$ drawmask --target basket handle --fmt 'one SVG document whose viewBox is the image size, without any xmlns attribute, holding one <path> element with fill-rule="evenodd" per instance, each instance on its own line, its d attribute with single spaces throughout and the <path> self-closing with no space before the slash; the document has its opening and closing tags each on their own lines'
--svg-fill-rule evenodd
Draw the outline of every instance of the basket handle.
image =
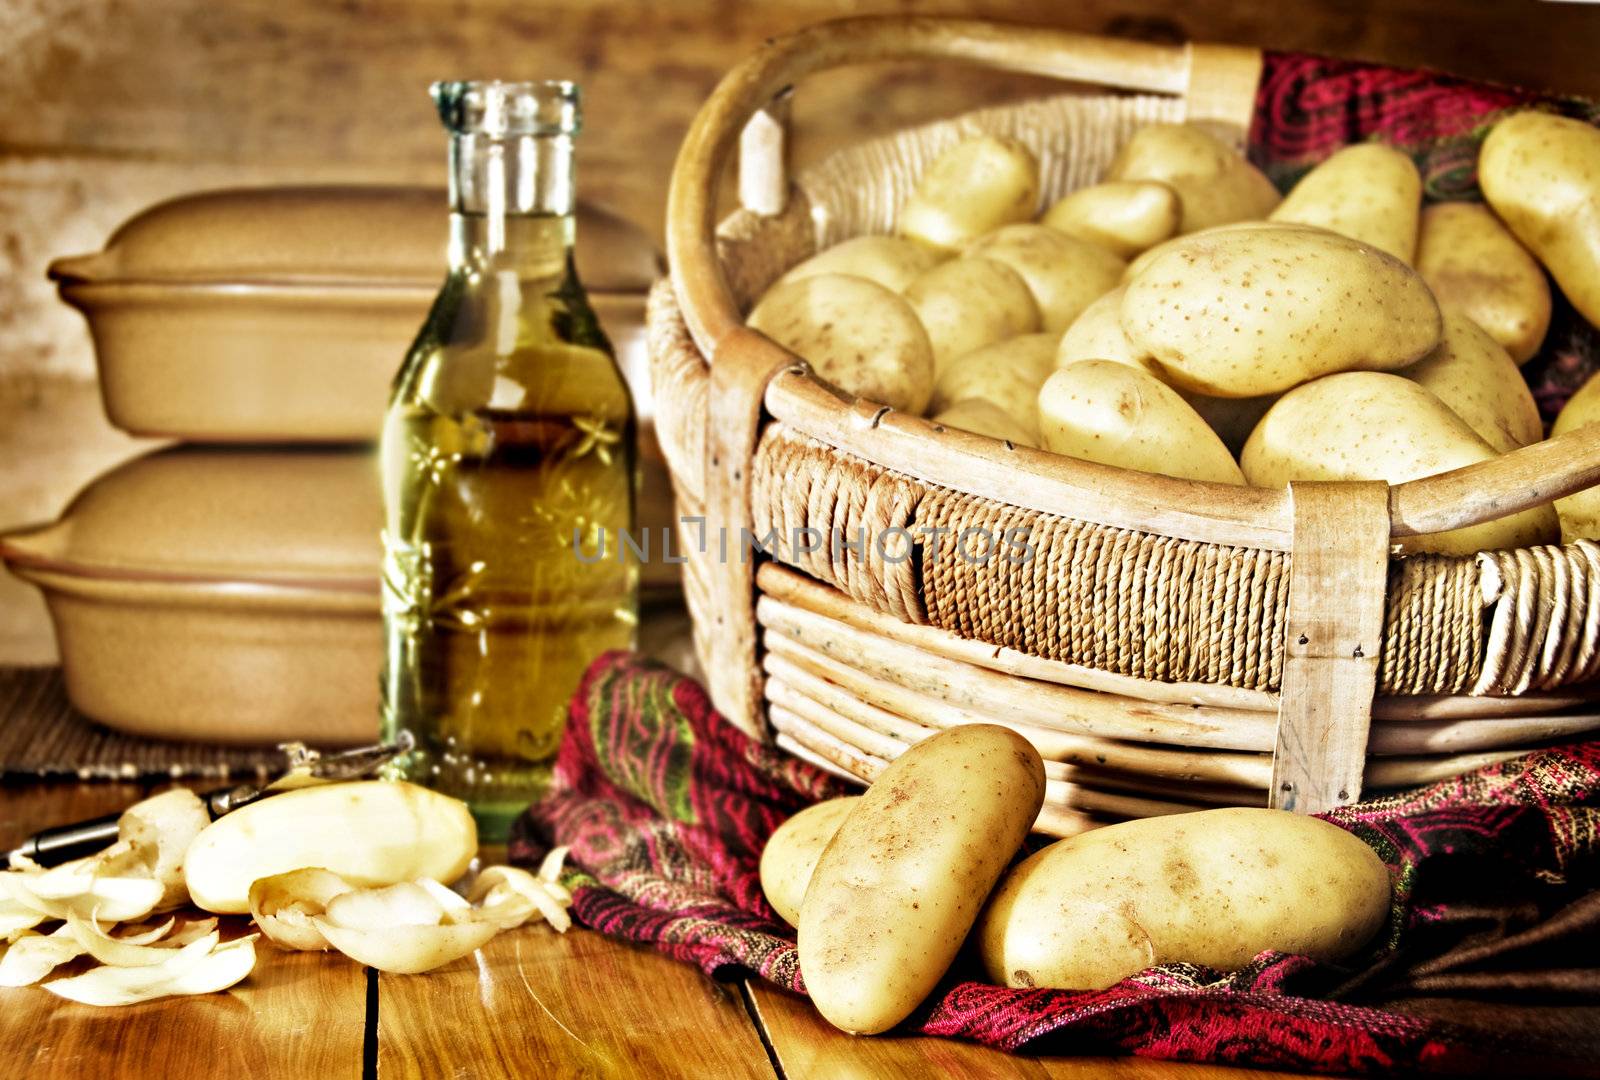
<svg viewBox="0 0 1600 1080">
<path fill-rule="evenodd" d="M 776 39 L 727 73 L 695 118 L 677 157 L 669 188 L 666 238 L 673 279 L 688 328 L 703 355 L 715 357 L 718 344 L 742 319 L 721 268 L 714 242 L 718 181 L 747 123 L 784 90 L 803 77 L 832 68 L 876 61 L 943 59 L 1121 89 L 1187 96 L 1193 118 L 1247 118 L 1262 64 L 1259 50 L 1223 45 L 1163 45 L 973 19 L 893 16 L 869 16 L 825 22 Z"/>
<path fill-rule="evenodd" d="M 1474 465 L 1398 484 L 1390 489 L 1389 507 L 1392 536 L 1404 543 L 1403 538 L 1467 527 L 1537 507 L 1600 484 L 1600 424 L 1590 424 Z"/>
</svg>

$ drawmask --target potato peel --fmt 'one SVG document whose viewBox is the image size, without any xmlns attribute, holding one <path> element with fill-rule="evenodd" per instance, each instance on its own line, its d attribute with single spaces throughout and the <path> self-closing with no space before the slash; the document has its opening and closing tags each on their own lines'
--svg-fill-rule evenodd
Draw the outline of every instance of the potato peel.
<svg viewBox="0 0 1600 1080">
<path fill-rule="evenodd" d="M 210 822 L 210 815 L 201 799 L 188 789 L 177 788 L 140 801 L 123 813 L 119 821 L 119 841 L 112 849 L 126 845 L 152 877 L 163 885 L 163 894 L 157 906 L 159 910 L 169 909 L 187 901 L 188 895 L 184 877 L 184 855 L 195 838 Z"/>
<path fill-rule="evenodd" d="M 479 876 L 472 890 L 474 902 L 480 902 L 483 915 L 500 921 L 504 930 L 522 925 L 536 910 L 560 933 L 570 928 L 571 920 L 566 910 L 572 899 L 565 889 L 554 882 L 515 867 L 497 866 L 485 869 Z"/>
<path fill-rule="evenodd" d="M 31 985 L 45 978 L 57 967 L 82 955 L 83 949 L 63 925 L 50 935 L 44 935 L 30 932 L 12 943 L 0 959 L 0 987 L 19 987 Z"/>
<path fill-rule="evenodd" d="M 112 923 L 142 918 L 155 909 L 165 891 L 162 883 L 149 878 L 99 876 L 88 869 L 68 864 L 40 874 L 11 871 L 0 873 L 0 893 L 8 894 L 14 905 L 31 910 L 44 918 L 65 919 L 69 913 L 98 918 Z M 73 866 L 70 874 L 57 873 Z"/>
<path fill-rule="evenodd" d="M 32 932 L 34 928 L 49 917 L 14 900 L 4 888 L 0 886 L 0 937 L 9 943 L 15 941 Z"/>
<path fill-rule="evenodd" d="M 168 917 L 164 922 L 156 926 L 142 929 L 134 928 L 124 928 L 133 931 L 112 939 L 118 942 L 136 945 L 147 945 L 163 938 L 172 930 L 176 921 L 174 917 Z M 193 937 L 178 942 L 175 935 L 166 939 L 166 944 L 187 944 Z M 216 920 L 210 920 L 214 927 Z M 194 924 L 186 925 L 186 930 Z"/>
<path fill-rule="evenodd" d="M 82 975 L 46 982 L 44 988 L 59 996 L 88 1005 L 105 1006 L 128 1005 L 170 996 L 212 993 L 231 987 L 246 977 L 254 967 L 256 956 L 254 943 L 259 935 L 251 935 L 218 946 L 212 934 L 177 949 L 161 963 L 137 967 L 100 967 Z"/>
<path fill-rule="evenodd" d="M 132 967 L 153 966 L 168 962 L 175 953 L 171 945 L 140 943 L 111 937 L 92 920 L 86 920 L 74 914 L 67 917 L 66 925 L 70 934 L 84 952 L 103 964 L 116 967 Z M 213 948 L 220 939 L 215 929 L 196 941 L 209 941 Z M 193 941 L 181 948 L 193 946 Z"/>
<path fill-rule="evenodd" d="M 323 918 L 337 927 L 363 930 L 385 927 L 437 926 L 445 921 L 446 909 L 428 890 L 416 883 L 405 882 L 383 887 L 353 890 L 335 896 L 327 906 Z"/>
<path fill-rule="evenodd" d="M 382 971 L 400 974 L 417 974 L 435 969 L 468 955 L 484 945 L 500 931 L 500 925 L 491 921 L 436 925 L 408 925 L 374 929 L 359 929 L 336 925 L 324 917 L 313 917 L 312 922 L 337 950 L 359 962 Z"/>
<path fill-rule="evenodd" d="M 376 889 L 353 890 L 333 898 L 323 916 L 313 917 L 311 922 L 336 949 L 355 960 L 386 972 L 412 974 L 428 971 L 460 959 L 486 944 L 502 928 L 496 920 L 474 921 L 469 903 L 439 883 L 424 879 Z"/>
<path fill-rule="evenodd" d="M 340 876 L 322 868 L 306 868 L 260 879 L 252 883 L 248 894 L 250 914 L 263 933 L 280 948 L 296 951 L 324 951 L 333 947 L 311 921 L 312 917 L 323 913 L 332 898 L 355 888 Z"/>
<path fill-rule="evenodd" d="M 558 848 L 535 875 L 516 867 L 491 867 L 478 876 L 470 901 L 430 877 L 381 887 L 359 888 L 328 870 L 309 868 L 258 880 L 250 889 L 251 909 L 259 927 L 274 942 L 291 949 L 335 949 L 357 961 L 385 972 L 413 974 L 432 970 L 464 957 L 487 943 L 498 932 L 521 925 L 536 914 L 544 916 L 559 932 L 571 927 L 566 908 L 572 900 L 556 881 L 566 850 Z"/>
</svg>

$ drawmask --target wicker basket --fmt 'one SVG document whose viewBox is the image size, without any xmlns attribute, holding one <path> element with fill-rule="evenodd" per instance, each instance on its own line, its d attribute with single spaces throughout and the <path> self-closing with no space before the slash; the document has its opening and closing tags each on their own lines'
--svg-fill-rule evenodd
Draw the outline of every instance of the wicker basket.
<svg viewBox="0 0 1600 1080">
<path fill-rule="evenodd" d="M 964 20 L 879 18 L 825 24 L 772 43 L 725 78 L 692 127 L 674 173 L 667 221 L 672 277 L 653 291 L 649 317 L 660 431 L 683 515 L 705 520 L 680 526 L 696 641 L 716 706 L 735 724 L 817 764 L 867 782 L 908 745 L 938 729 L 979 720 L 1010 725 L 1032 739 L 1046 759 L 1049 791 L 1038 829 L 1064 836 L 1108 817 L 1144 816 L 1210 805 L 1273 805 L 1312 813 L 1354 800 L 1363 792 L 1421 783 L 1600 726 L 1600 546 L 1589 542 L 1459 557 L 1404 555 L 1407 538 L 1493 519 L 1600 481 L 1600 426 L 1536 445 L 1484 464 L 1409 483 L 1298 483 L 1277 491 L 1204 484 L 1098 466 L 971 435 L 840 395 L 808 373 L 803 361 L 742 324 L 742 313 L 773 279 L 824 244 L 892 228 L 894 213 L 930 156 L 974 128 L 1016 135 L 1040 156 L 1046 199 L 1095 180 L 1134 129 L 1155 120 L 1206 121 L 1242 139 L 1262 67 L 1259 53 L 1233 47 L 1148 45 Z M 1061 97 L 975 113 L 854 147 L 789 182 L 783 163 L 785 88 L 802 76 L 842 64 L 895 58 L 956 59 L 1137 92 Z M 1025 526 L 1038 555 L 1030 560 L 928 557 L 922 545 L 895 550 L 896 529 L 1003 530 Z M 738 146 L 742 209 L 715 226 L 715 182 Z M 795 545 L 800 527 L 849 538 L 889 536 L 891 543 Z M 773 557 L 744 557 L 741 533 L 778 539 Z"/>
</svg>

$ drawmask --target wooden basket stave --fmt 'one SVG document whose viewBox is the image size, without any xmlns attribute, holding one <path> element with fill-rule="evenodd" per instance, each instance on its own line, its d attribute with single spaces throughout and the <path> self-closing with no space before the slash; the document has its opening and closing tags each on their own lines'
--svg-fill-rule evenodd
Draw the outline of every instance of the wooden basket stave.
<svg viewBox="0 0 1600 1080">
<path fill-rule="evenodd" d="M 861 696 L 852 716 L 798 687 L 795 619 L 830 618 L 857 650 L 833 661 L 855 669 L 877 644 L 914 669 L 961 662 L 991 691 L 1060 707 L 1062 689 L 1103 698 L 1081 741 L 1120 731 L 1152 754 L 1237 755 L 1240 748 L 1184 751 L 1185 739 L 1248 746 L 1252 793 L 1284 766 L 1283 733 L 1306 723 L 1307 701 L 1358 703 L 1360 738 L 1344 733 L 1346 778 L 1317 796 L 1330 805 L 1359 793 L 1369 711 L 1373 754 L 1413 754 L 1406 769 L 1380 758 L 1365 769 L 1368 787 L 1420 782 L 1600 724 L 1583 710 L 1600 663 L 1600 547 L 1590 544 L 1482 554 L 1475 559 L 1382 559 L 1389 542 L 1502 516 L 1600 480 L 1600 436 L 1581 431 L 1466 470 L 1401 485 L 1315 485 L 1335 491 L 1241 489 L 1134 474 L 1009 446 L 843 398 L 807 375 L 802 362 L 740 324 L 742 308 L 793 262 L 856 230 L 882 231 L 917 169 L 938 146 L 977 126 L 1033 138 L 1065 130 L 1068 146 L 1040 153 L 1054 194 L 1094 178 L 1128 130 L 1153 118 L 1245 119 L 1260 61 L 1244 50 L 1134 46 L 957 20 L 889 19 L 820 27 L 777 43 L 728 77 L 695 125 L 674 176 L 668 223 L 674 287 L 657 286 L 650 317 L 662 436 L 682 510 L 728 530 L 901 524 L 958 513 L 997 523 L 1023 519 L 1072 538 L 1068 552 L 1031 575 L 926 574 L 900 563 L 779 551 L 780 558 L 849 593 L 848 597 L 767 563 L 761 570 L 687 549 L 686 588 L 715 704 L 737 724 L 764 736 L 763 700 L 781 746 L 862 779 L 937 721 Z M 712 231 L 712 184 L 746 120 L 793 78 L 843 61 L 941 55 L 1188 97 L 1070 98 L 989 111 L 845 152 L 790 185 L 781 167 L 781 125 L 751 123 L 740 186 L 761 212 L 743 209 Z M 1287 643 L 1296 553 L 1310 568 L 1326 545 L 1309 547 L 1312 496 L 1368 520 L 1365 629 L 1340 612 L 1311 612 L 1334 637 L 1369 643 L 1365 656 L 1301 656 Z M 1137 797 L 1070 781 L 1055 776 L 1057 825 L 1082 827 L 1085 813 L 1139 812 Z M 1179 578 L 1202 584 L 1200 601 L 1169 585 L 1167 638 L 1129 630 L 1176 551 L 1185 560 Z M 1175 716 L 1195 705 L 1206 719 L 1140 733 L 1126 715 Z M 1110 603 L 1086 619 L 1082 600 L 1131 562 Z M 946 700 L 941 706 L 974 719 L 1016 720 L 1016 704 L 985 710 Z M 1280 695 L 1286 670 L 1322 680 L 1320 693 Z M 1339 598 L 1309 570 L 1297 584 L 1315 606 Z M 1158 756 L 1122 773 L 1155 786 Z M 1294 783 L 1316 779 L 1317 762 L 1302 762 Z"/>
</svg>

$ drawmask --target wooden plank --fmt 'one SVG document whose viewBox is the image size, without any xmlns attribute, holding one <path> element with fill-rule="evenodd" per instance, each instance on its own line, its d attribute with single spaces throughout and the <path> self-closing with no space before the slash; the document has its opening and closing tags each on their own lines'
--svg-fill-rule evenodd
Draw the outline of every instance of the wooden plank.
<svg viewBox="0 0 1600 1080">
<path fill-rule="evenodd" d="M 716 983 L 691 966 L 578 927 L 562 936 L 540 926 L 500 934 L 474 956 L 423 977 L 379 975 L 377 1073 L 382 1078 L 451 1076 L 458 1080 L 508 1076 L 580 1078 L 690 1076 L 772 1078 L 772 1067 L 734 987 Z"/>
<path fill-rule="evenodd" d="M 328 1078 L 361 1077 L 366 1023 L 366 974 L 360 965 L 315 954 L 290 954 L 262 944 L 254 972 L 234 989 L 221 994 L 160 1000 L 126 1008 L 102 1009 L 64 1001 L 36 987 L 0 989 L 0 1040 L 8 1073 L 39 1078 L 201 1077 Z M 29 784 L 0 788 L 0 848 L 8 848 L 42 827 L 108 814 L 137 800 L 143 791 L 129 784 Z M 245 919 L 228 919 L 224 925 L 229 936 L 244 932 Z"/>
<path fill-rule="evenodd" d="M 361 1077 L 367 983 L 362 967 L 351 962 L 332 963 L 318 954 L 284 954 L 270 947 L 259 947 L 257 967 L 244 983 L 223 994 L 164 999 L 125 1008 L 103 1009 L 61 1000 L 36 987 L 0 990 L 0 1044 L 7 1048 L 7 1067 L 33 1078 L 248 1077 L 252 1078 Z M 242 920 L 229 919 L 234 931 L 242 930 Z"/>
<path fill-rule="evenodd" d="M 948 1080 L 982 1080 L 999 1075 L 1036 1080 L 1211 1080 L 1265 1080 L 1290 1077 L 1295 1074 L 1212 1065 L 1171 1063 L 1126 1057 L 1022 1057 L 958 1040 L 895 1036 L 852 1037 L 829 1026 L 806 1000 L 753 979 L 746 986 L 784 1077 L 826 1077 L 830 1080 L 922 1080 L 933 1075 Z"/>
</svg>

